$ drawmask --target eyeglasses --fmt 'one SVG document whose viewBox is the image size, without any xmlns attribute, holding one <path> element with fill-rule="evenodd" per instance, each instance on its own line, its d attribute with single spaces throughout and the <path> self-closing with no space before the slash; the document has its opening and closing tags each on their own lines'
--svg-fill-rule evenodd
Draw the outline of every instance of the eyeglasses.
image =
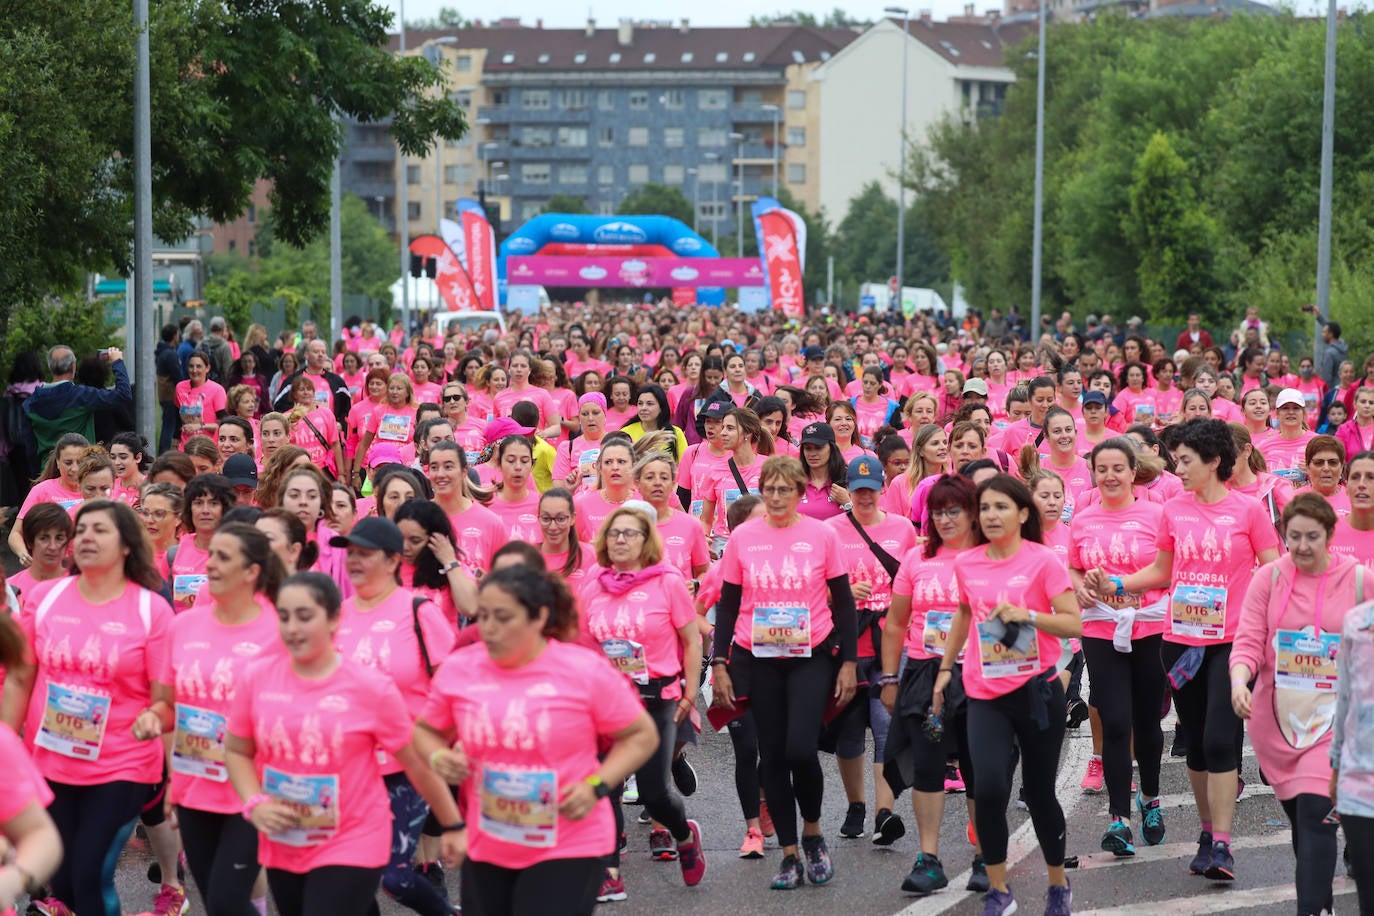
<svg viewBox="0 0 1374 916">
<path fill-rule="evenodd" d="M 797 494 L 796 488 L 788 486 L 777 486 L 773 487 L 762 487 L 759 492 L 764 496 L 778 497 Z"/>
<path fill-rule="evenodd" d="M 154 521 L 161 522 L 172 516 L 174 514 L 166 510 L 151 510 L 140 506 L 136 511 L 140 516 L 153 519 Z"/>
<path fill-rule="evenodd" d="M 964 512 L 963 507 L 957 506 L 951 506 L 944 509 L 930 511 L 933 520 L 937 521 L 943 518 L 953 521 L 958 519 Z"/>
<path fill-rule="evenodd" d="M 457 394 L 453 395 L 443 395 L 443 402 L 460 402 L 466 400 L 466 396 L 462 394 Z"/>
<path fill-rule="evenodd" d="M 565 514 L 554 516 L 541 514 L 538 519 L 540 524 L 545 525 L 556 525 L 561 526 L 569 524 L 572 518 L 571 515 Z"/>
<path fill-rule="evenodd" d="M 638 529 L 611 529 L 606 532 L 607 541 L 634 541 L 646 537 L 645 533 Z"/>
</svg>

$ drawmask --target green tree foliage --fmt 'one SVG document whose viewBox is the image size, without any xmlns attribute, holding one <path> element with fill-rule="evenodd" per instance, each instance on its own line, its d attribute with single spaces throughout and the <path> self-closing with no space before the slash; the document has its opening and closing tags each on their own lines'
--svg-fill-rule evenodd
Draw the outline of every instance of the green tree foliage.
<svg viewBox="0 0 1374 916">
<path fill-rule="evenodd" d="M 406 29 L 421 31 L 426 30 L 467 29 L 473 27 L 473 21 L 463 16 L 458 9 L 446 6 L 442 6 L 436 16 L 424 19 L 410 20 L 406 22 Z"/>
<path fill-rule="evenodd" d="M 19 304 L 12 310 L 4 347 L 0 349 L 0 377 L 8 377 L 15 354 L 31 350 L 43 357 L 48 349 L 58 344 L 70 346 L 80 359 L 116 343 L 112 328 L 106 323 L 106 309 L 104 301 L 88 301 L 80 297 L 54 298 Z"/>
<path fill-rule="evenodd" d="M 897 202 L 885 194 L 878 182 L 869 182 L 851 201 L 844 219 L 836 226 L 831 250 L 835 257 L 835 278 L 849 288 L 868 282 L 883 283 L 896 273 Z M 903 285 L 947 290 L 949 283 L 949 266 L 931 231 L 925 203 L 919 200 L 908 207 L 904 230 Z"/>
<path fill-rule="evenodd" d="M 752 27 L 793 24 L 803 26 L 829 28 L 866 28 L 872 24 L 872 20 L 856 17 L 837 7 L 822 17 L 818 17 L 813 13 L 802 10 L 796 10 L 760 16 L 751 16 L 748 23 Z"/>
<path fill-rule="evenodd" d="M 590 213 L 584 198 L 579 196 L 559 193 L 551 196 L 545 204 L 542 211 L 544 213 L 584 214 Z"/>
<path fill-rule="evenodd" d="M 689 226 L 693 224 L 693 213 L 692 204 L 677 187 L 662 184 L 647 183 L 632 191 L 625 197 L 617 209 L 617 214 L 628 215 L 662 215 L 677 219 Z"/>
</svg>

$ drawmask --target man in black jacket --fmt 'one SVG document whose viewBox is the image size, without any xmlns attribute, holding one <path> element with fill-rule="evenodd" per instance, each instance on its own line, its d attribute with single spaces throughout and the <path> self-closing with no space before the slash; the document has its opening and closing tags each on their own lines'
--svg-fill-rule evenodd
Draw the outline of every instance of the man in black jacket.
<svg viewBox="0 0 1374 916">
<path fill-rule="evenodd" d="M 155 370 L 159 403 L 161 408 L 161 427 L 158 444 L 159 454 L 170 449 L 179 429 L 179 416 L 175 399 L 175 387 L 183 378 L 181 372 L 177 346 L 178 328 L 176 324 L 165 324 L 161 330 L 161 339 L 157 345 L 155 353 Z"/>
<path fill-rule="evenodd" d="M 273 404 L 273 409 L 285 413 L 293 408 L 291 389 L 296 379 L 303 375 L 311 380 L 315 388 L 317 403 L 324 404 L 332 399 L 333 412 L 341 426 L 346 426 L 351 406 L 351 397 L 342 378 L 330 370 L 330 360 L 326 343 L 318 337 L 304 344 L 305 368 L 283 381 L 281 390 Z"/>
</svg>

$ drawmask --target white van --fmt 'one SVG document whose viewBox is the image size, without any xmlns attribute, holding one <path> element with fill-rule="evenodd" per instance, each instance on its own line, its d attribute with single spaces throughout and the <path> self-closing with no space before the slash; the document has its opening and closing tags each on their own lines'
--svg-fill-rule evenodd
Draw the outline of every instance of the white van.
<svg viewBox="0 0 1374 916">
<path fill-rule="evenodd" d="M 440 334 L 446 336 L 454 323 L 464 333 L 470 334 L 492 325 L 497 326 L 502 337 L 507 333 L 506 319 L 500 312 L 492 311 L 446 311 L 433 313 L 432 320 L 437 324 Z"/>
</svg>

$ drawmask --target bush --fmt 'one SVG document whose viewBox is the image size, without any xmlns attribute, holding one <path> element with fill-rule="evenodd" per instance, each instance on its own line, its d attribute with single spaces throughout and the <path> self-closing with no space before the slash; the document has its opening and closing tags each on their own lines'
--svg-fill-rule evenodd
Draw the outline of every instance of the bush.
<svg viewBox="0 0 1374 916">
<path fill-rule="evenodd" d="M 82 299 L 49 298 L 41 301 L 15 305 L 10 312 L 3 346 L 0 350 L 0 377 L 7 379 L 15 355 L 30 350 L 38 352 L 41 358 L 51 346 L 61 344 L 71 347 L 79 359 L 115 343 L 114 329 L 107 324 L 105 305 L 102 301 L 89 302 Z M 154 344 L 146 346 L 146 354 L 151 358 Z"/>
</svg>

